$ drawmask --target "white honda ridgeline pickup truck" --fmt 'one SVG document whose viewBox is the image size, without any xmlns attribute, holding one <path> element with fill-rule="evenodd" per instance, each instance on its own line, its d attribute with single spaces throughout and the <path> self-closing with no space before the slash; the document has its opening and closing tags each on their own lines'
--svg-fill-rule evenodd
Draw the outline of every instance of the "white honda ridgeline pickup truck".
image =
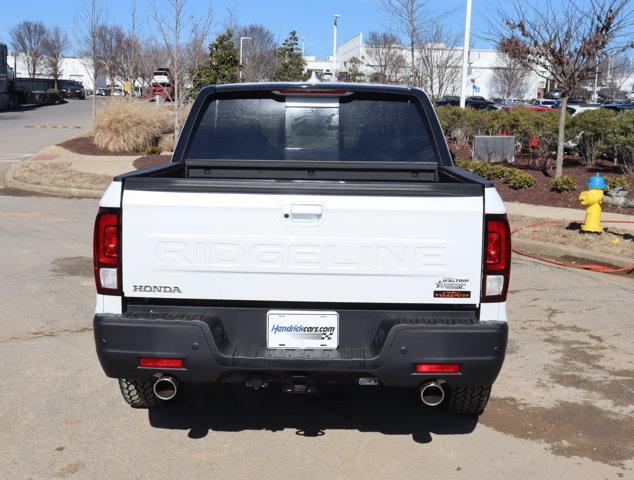
<svg viewBox="0 0 634 480">
<path fill-rule="evenodd" d="M 94 231 L 94 265 L 97 293 L 94 332 L 98 357 L 107 376 L 119 379 L 124 399 L 133 407 L 153 407 L 175 397 L 181 382 L 238 382 L 255 389 L 277 384 L 288 393 L 314 392 L 322 382 L 350 382 L 362 386 L 411 387 L 428 407 L 440 405 L 455 413 L 482 414 L 503 361 L 507 342 L 506 300 L 510 267 L 510 232 L 502 200 L 490 182 L 455 167 L 432 105 L 423 91 L 413 88 L 359 84 L 272 83 L 207 86 L 197 97 L 170 162 L 116 177 L 101 200 Z"/>
</svg>

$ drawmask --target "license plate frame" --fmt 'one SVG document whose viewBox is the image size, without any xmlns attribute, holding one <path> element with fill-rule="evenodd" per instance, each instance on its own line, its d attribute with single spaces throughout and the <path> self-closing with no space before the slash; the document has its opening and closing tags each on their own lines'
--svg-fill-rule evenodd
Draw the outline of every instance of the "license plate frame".
<svg viewBox="0 0 634 480">
<path fill-rule="evenodd" d="M 269 310 L 267 314 L 266 329 L 267 349 L 338 349 L 339 319 L 339 314 L 334 311 L 292 310 Z M 315 331 L 300 330 L 308 328 Z"/>
</svg>

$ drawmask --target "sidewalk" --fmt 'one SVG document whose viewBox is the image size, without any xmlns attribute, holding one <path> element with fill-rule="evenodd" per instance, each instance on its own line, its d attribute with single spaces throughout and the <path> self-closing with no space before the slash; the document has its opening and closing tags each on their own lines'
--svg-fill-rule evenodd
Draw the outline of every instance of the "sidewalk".
<svg viewBox="0 0 634 480">
<path fill-rule="evenodd" d="M 543 218 L 557 220 L 563 220 L 571 222 L 576 221 L 583 221 L 585 213 L 583 210 L 539 205 L 527 204 L 515 202 L 505 202 L 508 214 L 539 218 Z M 602 212 L 602 220 L 605 222 L 612 220 L 634 222 L 634 215 L 630 215 L 608 212 Z M 615 224 L 605 223 L 621 230 L 625 230 L 634 232 L 634 223 L 613 223 Z"/>
</svg>

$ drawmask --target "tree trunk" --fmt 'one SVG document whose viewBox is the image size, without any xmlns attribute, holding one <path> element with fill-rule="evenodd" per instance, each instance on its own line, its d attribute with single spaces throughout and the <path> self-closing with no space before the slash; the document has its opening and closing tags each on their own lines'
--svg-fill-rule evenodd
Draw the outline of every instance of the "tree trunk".
<svg viewBox="0 0 634 480">
<path fill-rule="evenodd" d="M 92 109 L 92 113 L 93 129 L 94 127 L 96 116 L 96 95 L 97 83 L 96 85 L 97 79 L 97 71 L 95 67 L 93 66 L 93 73 L 92 77 L 93 83 L 93 88 Z M 93 64 L 94 66 L 96 64 L 95 57 L 93 57 Z"/>
<path fill-rule="evenodd" d="M 563 171 L 564 143 L 565 143 L 565 128 L 566 116 L 567 112 L 566 109 L 568 101 L 568 96 L 562 96 L 560 108 L 559 122 L 558 143 L 556 161 L 556 167 L 555 176 L 558 177 L 562 175 Z"/>
</svg>

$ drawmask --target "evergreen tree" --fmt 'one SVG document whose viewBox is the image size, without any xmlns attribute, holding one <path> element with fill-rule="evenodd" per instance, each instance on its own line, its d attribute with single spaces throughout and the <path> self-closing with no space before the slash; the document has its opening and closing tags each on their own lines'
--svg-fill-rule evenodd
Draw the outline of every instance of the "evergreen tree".
<svg viewBox="0 0 634 480">
<path fill-rule="evenodd" d="M 239 81 L 239 61 L 238 54 L 233 39 L 233 31 L 229 29 L 218 36 L 209 46 L 209 55 L 199 70 L 195 73 L 193 81 L 194 87 L 193 91 L 194 97 L 204 85 L 217 84 L 234 83 Z"/>
<path fill-rule="evenodd" d="M 351 57 L 347 62 L 347 71 L 341 72 L 338 76 L 338 80 L 346 82 L 361 83 L 365 82 L 365 76 L 361 69 L 363 62 L 357 57 Z"/>
<path fill-rule="evenodd" d="M 305 62 L 299 47 L 299 43 L 297 35 L 295 31 L 291 31 L 286 39 L 283 43 L 276 51 L 276 61 L 277 65 L 273 77 L 275 81 L 300 81 L 308 78 L 304 72 Z"/>
</svg>

